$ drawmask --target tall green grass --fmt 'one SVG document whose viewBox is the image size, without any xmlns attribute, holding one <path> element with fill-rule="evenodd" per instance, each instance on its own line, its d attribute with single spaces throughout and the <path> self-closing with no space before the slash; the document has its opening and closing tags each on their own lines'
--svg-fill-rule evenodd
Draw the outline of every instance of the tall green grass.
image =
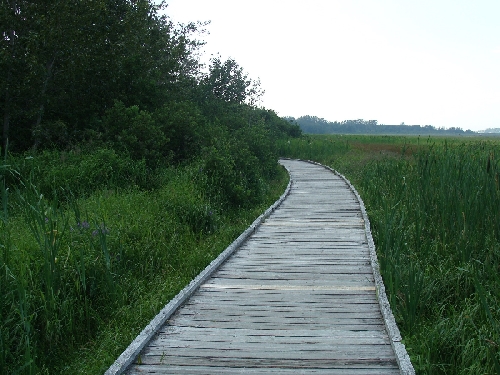
<svg viewBox="0 0 500 375">
<path fill-rule="evenodd" d="M 227 196 L 207 187 L 217 170 L 208 171 L 203 161 L 177 167 L 167 167 L 145 174 L 142 162 L 119 157 L 112 151 L 103 149 L 92 153 L 72 154 L 52 152 L 27 157 L 6 157 L 0 167 L 0 193 L 2 200 L 0 216 L 0 374 L 102 374 L 156 313 L 247 227 L 249 223 L 280 195 L 286 186 L 286 174 L 275 165 L 275 180 L 261 181 L 261 199 L 244 209 L 227 205 Z M 84 176 L 86 165 L 93 174 Z"/>
<path fill-rule="evenodd" d="M 314 155 L 315 149 L 304 151 L 304 145 L 297 141 L 290 146 L 298 156 L 325 162 L 349 177 L 362 196 L 369 214 L 382 272 L 392 308 L 414 365 L 419 374 L 485 374 L 500 373 L 500 210 L 500 147 L 497 142 L 473 140 L 420 139 L 416 138 L 367 142 L 367 137 L 351 137 L 346 141 L 351 145 L 349 150 L 332 147 L 330 156 L 325 156 L 326 139 L 316 138 L 318 158 Z"/>
</svg>

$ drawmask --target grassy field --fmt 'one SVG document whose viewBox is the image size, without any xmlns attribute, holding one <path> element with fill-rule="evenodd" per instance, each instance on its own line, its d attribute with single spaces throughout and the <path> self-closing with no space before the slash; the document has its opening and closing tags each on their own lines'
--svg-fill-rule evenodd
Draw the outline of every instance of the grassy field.
<svg viewBox="0 0 500 375">
<path fill-rule="evenodd" d="M 497 139 L 473 138 L 441 138 L 385 136 L 333 136 L 311 136 L 281 143 L 281 154 L 291 157 L 315 160 L 334 168 L 351 180 L 367 206 L 384 280 L 392 307 L 412 361 L 419 374 L 500 374 L 500 177 L 500 144 Z"/>
</svg>

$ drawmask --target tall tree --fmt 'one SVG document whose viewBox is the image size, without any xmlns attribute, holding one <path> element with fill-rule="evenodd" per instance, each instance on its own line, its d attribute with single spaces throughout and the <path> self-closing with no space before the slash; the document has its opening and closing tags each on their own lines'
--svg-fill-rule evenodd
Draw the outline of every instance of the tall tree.
<svg viewBox="0 0 500 375">
<path fill-rule="evenodd" d="M 33 56 L 28 52 L 29 38 L 27 31 L 28 27 L 28 20 L 30 12 L 30 6 L 29 2 L 20 0 L 2 0 L 0 10 L 0 21 L 2 37 L 0 47 L 0 65 L 1 77 L 0 83 L 1 97 L 0 106 L 3 115 L 2 128 L 2 147 L 6 148 L 11 130 L 12 119 L 18 116 L 22 111 L 23 106 L 21 101 L 29 102 L 29 92 L 27 83 L 33 79 Z"/>
<path fill-rule="evenodd" d="M 241 104 L 247 101 L 247 104 L 254 105 L 259 101 L 264 92 L 260 87 L 260 81 L 248 78 L 248 74 L 244 72 L 242 67 L 239 66 L 235 60 L 229 59 L 223 62 L 218 58 L 212 58 L 208 75 L 204 78 L 202 82 L 208 95 L 226 102 Z"/>
<path fill-rule="evenodd" d="M 165 1 L 157 5 L 147 0 L 82 0 L 77 2 L 64 0 L 1 0 L 0 14 L 2 38 L 0 52 L 1 81 L 0 88 L 2 97 L 0 106 L 3 116 L 3 144 L 13 137 L 19 149 L 36 146 L 47 136 L 54 125 L 66 127 L 73 137 L 79 139 L 87 128 L 96 127 L 107 109 L 113 106 L 114 100 L 121 100 L 127 107 L 137 105 L 151 111 L 173 98 L 192 95 L 199 73 L 199 64 L 194 52 L 203 44 L 193 37 L 202 28 L 202 24 L 191 24 L 175 26 L 169 18 L 158 11 L 166 9 Z M 16 132 L 9 132 L 14 123 Z"/>
</svg>

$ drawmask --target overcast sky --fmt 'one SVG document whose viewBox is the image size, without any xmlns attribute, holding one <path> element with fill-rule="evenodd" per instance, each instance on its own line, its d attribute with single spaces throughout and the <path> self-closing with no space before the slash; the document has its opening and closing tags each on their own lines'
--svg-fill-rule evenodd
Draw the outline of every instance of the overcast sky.
<svg viewBox="0 0 500 375">
<path fill-rule="evenodd" d="M 330 121 L 353 119 L 377 120 L 382 124 L 416 124 L 479 130 L 490 128 L 500 128 L 500 0 L 251 0 L 169 0 L 167 13 L 174 22 L 211 21 L 208 30 L 210 34 L 202 37 L 207 43 L 204 49 L 206 58 L 219 52 L 223 60 L 231 57 L 253 78 L 260 78 L 262 88 L 266 91 L 261 105 L 276 112 L 281 116 L 314 115 Z"/>
</svg>

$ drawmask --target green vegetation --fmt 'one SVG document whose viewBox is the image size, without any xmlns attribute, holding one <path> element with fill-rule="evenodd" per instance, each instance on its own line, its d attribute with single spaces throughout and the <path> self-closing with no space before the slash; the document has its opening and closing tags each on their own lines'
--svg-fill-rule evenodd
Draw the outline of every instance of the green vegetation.
<svg viewBox="0 0 500 375">
<path fill-rule="evenodd" d="M 2 373 L 102 373 L 162 307 L 248 226 L 250 222 L 281 194 L 287 183 L 286 174 L 275 165 L 273 177 L 261 182 L 259 200 L 242 208 L 228 204 L 225 190 L 216 191 L 211 181 L 211 174 L 202 162 L 179 167 L 167 167 L 157 171 L 155 176 L 142 177 L 143 163 L 137 163 L 138 176 L 131 168 L 127 177 L 119 167 L 110 172 L 109 164 L 93 165 L 93 159 L 114 153 L 93 153 L 67 159 L 63 168 L 57 164 L 66 153 L 42 154 L 24 159 L 11 157 L 2 164 L 2 197 L 0 273 L 1 313 L 1 363 Z M 47 194 L 41 193 L 45 185 L 43 178 L 38 186 L 33 176 L 38 175 L 58 176 L 62 172 L 74 177 L 78 166 L 90 164 L 95 175 L 107 177 L 109 184 L 97 183 L 98 188 L 79 197 L 56 184 Z M 143 178 L 153 180 L 157 187 L 146 189 L 133 184 Z M 134 166 L 132 161 L 115 160 L 118 166 L 122 163 Z M 28 167 L 31 173 L 18 173 Z"/>
<path fill-rule="evenodd" d="M 281 153 L 288 156 L 315 160 L 331 166 L 347 176 L 357 188 L 367 207 L 384 280 L 393 310 L 414 366 L 419 374 L 485 374 L 500 373 L 500 279 L 499 275 L 500 253 L 500 158 L 500 145 L 496 140 L 448 138 L 395 137 L 385 136 L 340 136 L 310 136 L 281 143 Z"/>
<path fill-rule="evenodd" d="M 279 155 L 312 159 L 328 164 L 347 175 L 359 190 L 367 206 L 390 300 L 414 364 L 421 373 L 500 373 L 499 280 L 500 243 L 498 143 L 485 141 L 362 136 L 301 137 L 300 127 L 257 105 L 262 92 L 258 80 L 252 80 L 234 60 L 213 59 L 204 67 L 198 57 L 205 24 L 175 25 L 168 17 L 168 7 L 148 0 L 84 0 L 76 2 L 61 0 L 5 0 L 0 2 L 1 41 L 0 46 L 0 112 L 2 116 L 2 161 L 0 169 L 0 374 L 94 374 L 103 372 L 160 309 L 282 193 L 288 179 L 276 162 Z M 353 131 L 364 132 L 377 123 L 353 122 Z"/>
<path fill-rule="evenodd" d="M 2 115 L 2 161 L 0 167 L 0 374 L 102 374 L 156 313 L 284 191 L 288 177 L 278 166 L 277 141 L 301 135 L 299 127 L 279 118 L 272 110 L 256 107 L 262 92 L 258 81 L 252 80 L 234 60 L 212 59 L 209 66 L 203 66 L 198 59 L 204 24 L 175 25 L 168 17 L 167 5 L 145 0 L 88 0 L 73 2 L 60 0 L 0 1 L 1 42 L 0 47 L 0 111 Z"/>
</svg>

